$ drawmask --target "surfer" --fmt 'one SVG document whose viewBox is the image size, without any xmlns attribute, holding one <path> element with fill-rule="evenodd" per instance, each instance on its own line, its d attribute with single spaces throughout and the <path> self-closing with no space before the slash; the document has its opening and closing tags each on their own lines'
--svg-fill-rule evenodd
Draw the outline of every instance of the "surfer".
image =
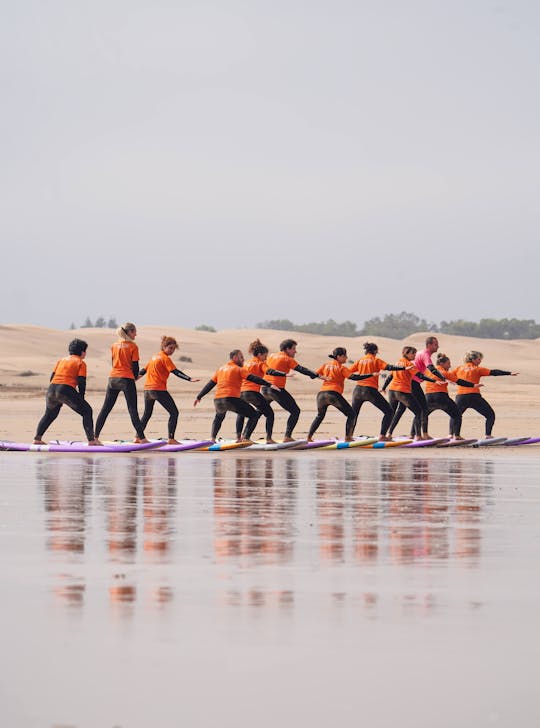
<svg viewBox="0 0 540 728">
<path fill-rule="evenodd" d="M 96 421 L 96 438 L 100 434 L 105 422 L 117 399 L 120 392 L 124 393 L 130 417 L 136 433 L 135 442 L 140 443 L 147 443 L 137 409 L 137 394 L 135 382 L 139 374 L 139 349 L 134 340 L 137 334 L 135 323 L 128 322 L 116 330 L 118 340 L 111 346 L 112 366 L 109 376 L 104 402 Z"/>
<path fill-rule="evenodd" d="M 46 410 L 38 425 L 33 444 L 44 445 L 43 437 L 45 432 L 57 417 L 63 405 L 67 405 L 81 416 L 83 421 L 83 426 L 89 445 L 102 445 L 94 435 L 93 416 L 92 408 L 84 398 L 86 388 L 87 366 L 85 360 L 88 346 L 87 342 L 80 339 L 74 339 L 68 345 L 68 356 L 61 359 L 57 362 L 51 375 L 46 397 Z"/>
<path fill-rule="evenodd" d="M 156 400 L 162 405 L 169 414 L 168 427 L 168 444 L 179 444 L 175 437 L 179 413 L 178 408 L 172 396 L 167 390 L 167 378 L 172 374 L 187 381 L 194 382 L 200 381 L 189 376 L 177 368 L 171 358 L 172 354 L 178 349 L 178 344 L 175 338 L 168 336 L 161 336 L 161 350 L 153 356 L 146 366 L 139 373 L 139 378 L 146 375 L 146 380 L 144 388 L 144 399 L 145 407 L 141 422 L 141 429 L 145 429 L 152 415 Z"/>
<path fill-rule="evenodd" d="M 271 444 L 276 444 L 272 437 L 274 421 L 274 412 L 268 401 L 261 393 L 261 385 L 246 378 L 242 382 L 240 394 L 241 399 L 254 407 L 260 414 L 266 418 L 266 443 Z M 253 356 L 245 365 L 245 369 L 251 374 L 263 378 L 267 373 L 271 375 L 282 376 L 282 372 L 269 368 L 266 363 L 269 350 L 258 338 L 249 345 L 248 352 Z M 241 442 L 248 435 L 243 431 L 245 418 L 241 413 L 237 415 L 236 426 L 237 442 Z"/>
<path fill-rule="evenodd" d="M 194 407 L 198 405 L 202 398 L 217 385 L 214 401 L 216 413 L 212 424 L 211 439 L 215 442 L 225 416 L 228 411 L 236 412 L 248 420 L 241 442 L 251 442 L 251 436 L 260 416 L 261 412 L 257 410 L 240 396 L 242 383 L 246 379 L 260 386 L 268 385 L 266 381 L 257 375 L 250 373 L 244 365 L 244 355 L 240 349 L 231 350 L 229 361 L 217 370 L 209 381 L 198 394 L 194 402 Z M 272 385 L 272 390 L 278 390 L 277 385 Z"/>
<path fill-rule="evenodd" d="M 396 418 L 399 403 L 413 412 L 414 416 L 411 435 L 414 440 L 421 440 L 430 439 L 422 425 L 423 410 L 421 405 L 412 392 L 412 382 L 414 375 L 420 380 L 435 381 L 421 372 L 414 366 L 410 368 L 410 364 L 414 361 L 417 351 L 415 347 L 405 346 L 402 351 L 402 356 L 397 365 L 404 368 L 394 372 L 389 387 L 389 400 L 394 415 L 386 435 L 390 437 L 397 423 Z"/>
<path fill-rule="evenodd" d="M 388 430 L 392 419 L 393 411 L 389 403 L 378 390 L 379 382 L 379 371 L 400 371 L 406 367 L 389 364 L 377 356 L 378 352 L 378 345 L 367 341 L 363 346 L 365 354 L 352 365 L 351 372 L 357 372 L 362 375 L 366 374 L 370 377 L 354 387 L 352 399 L 352 408 L 355 413 L 355 423 L 364 402 L 369 402 L 383 412 L 380 430 L 379 441 L 386 441 L 392 439 L 385 434 Z M 411 369 L 413 365 L 409 363 L 407 368 Z"/>
<path fill-rule="evenodd" d="M 370 378 L 372 373 L 354 374 L 351 369 L 345 366 L 348 357 L 346 349 L 342 347 L 337 347 L 328 356 L 334 361 L 323 364 L 316 372 L 319 376 L 323 376 L 324 380 L 321 389 L 317 395 L 317 415 L 311 424 L 307 438 L 309 442 L 313 441 L 313 435 L 324 419 L 329 406 L 334 406 L 346 416 L 345 435 L 345 441 L 349 442 L 353 440 L 353 433 L 356 417 L 354 410 L 343 396 L 345 379 L 360 380 Z"/>
<path fill-rule="evenodd" d="M 513 372 L 497 369 L 490 369 L 480 366 L 484 355 L 478 351 L 470 351 L 465 355 L 464 364 L 455 369 L 457 377 L 473 384 L 473 388 L 467 388 L 463 386 L 458 386 L 456 398 L 456 405 L 462 415 L 467 409 L 473 409 L 485 418 L 485 432 L 486 438 L 491 438 L 495 419 L 495 413 L 492 407 L 482 396 L 480 392 L 480 378 L 487 376 L 517 376 L 519 372 Z"/>
<path fill-rule="evenodd" d="M 436 366 L 437 370 L 444 376 L 444 381 L 437 380 L 433 382 L 427 382 L 426 387 L 426 398 L 428 409 L 428 415 L 437 410 L 442 410 L 450 416 L 449 433 L 452 440 L 464 440 L 461 436 L 462 414 L 454 401 L 448 394 L 448 381 L 454 382 L 459 386 L 469 388 L 475 386 L 470 382 L 464 379 L 459 378 L 455 370 L 451 370 L 451 365 L 450 358 L 445 354 L 441 353 L 437 355 Z"/>
<path fill-rule="evenodd" d="M 282 372 L 280 376 L 265 374 L 265 384 L 260 391 L 268 402 L 275 401 L 290 414 L 286 424 L 286 430 L 283 442 L 291 442 L 295 439 L 291 436 L 298 421 L 300 410 L 293 396 L 285 389 L 286 381 L 286 375 L 293 370 L 314 379 L 319 378 L 326 381 L 326 376 L 315 372 L 299 364 L 294 358 L 297 351 L 297 342 L 291 339 L 286 339 L 280 343 L 280 351 L 269 356 L 267 360 L 268 367 Z"/>
</svg>

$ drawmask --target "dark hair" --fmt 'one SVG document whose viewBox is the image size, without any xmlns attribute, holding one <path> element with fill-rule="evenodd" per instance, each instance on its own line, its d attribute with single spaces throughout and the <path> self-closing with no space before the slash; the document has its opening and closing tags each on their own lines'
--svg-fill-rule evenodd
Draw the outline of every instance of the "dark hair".
<svg viewBox="0 0 540 728">
<path fill-rule="evenodd" d="M 438 353 L 436 361 L 437 366 L 439 364 L 445 363 L 450 361 L 449 357 L 446 354 L 442 353 Z"/>
<path fill-rule="evenodd" d="M 403 346 L 402 355 L 405 356 L 408 354 L 415 354 L 417 353 L 417 349 L 412 346 L 408 345 L 404 347 Z"/>
<path fill-rule="evenodd" d="M 68 351 L 70 355 L 76 355 L 80 356 L 84 352 L 87 350 L 88 346 L 87 342 L 76 338 L 71 341 L 68 346 Z"/>
<path fill-rule="evenodd" d="M 229 356 L 231 360 L 238 354 L 242 352 L 241 351 L 240 349 L 235 349 L 230 352 Z"/>
<path fill-rule="evenodd" d="M 285 350 L 297 345 L 296 341 L 292 339 L 286 339 L 281 342 L 280 347 L 280 351 L 285 351 Z"/>
<path fill-rule="evenodd" d="M 363 345 L 364 350 L 366 354 L 371 354 L 376 355 L 378 352 L 378 345 L 372 342 L 365 342 Z"/>
<path fill-rule="evenodd" d="M 435 336 L 430 336 L 426 338 L 425 345 L 428 346 L 432 344 L 436 341 L 438 341 L 438 338 Z"/>
<path fill-rule="evenodd" d="M 256 341 L 251 342 L 248 348 L 248 352 L 254 356 L 257 356 L 261 354 L 267 354 L 269 350 L 259 339 L 254 340 Z"/>
<path fill-rule="evenodd" d="M 175 350 L 179 348 L 179 346 L 175 338 L 165 335 L 161 337 L 161 348 L 163 351 L 165 347 L 170 345 L 174 345 L 175 349 Z"/>
<path fill-rule="evenodd" d="M 328 354 L 329 358 L 335 359 L 339 356 L 347 356 L 347 350 L 343 347 L 336 347 L 331 354 Z"/>
</svg>

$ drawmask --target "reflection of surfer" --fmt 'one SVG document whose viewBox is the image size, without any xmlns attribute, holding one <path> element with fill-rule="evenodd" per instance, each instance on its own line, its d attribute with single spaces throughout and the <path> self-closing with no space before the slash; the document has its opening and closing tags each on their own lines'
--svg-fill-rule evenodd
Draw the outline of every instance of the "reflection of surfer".
<svg viewBox="0 0 540 728">
<path fill-rule="evenodd" d="M 45 432 L 57 417 L 63 405 L 67 405 L 81 416 L 83 420 L 83 426 L 90 445 L 98 445 L 102 444 L 94 437 L 93 415 L 91 406 L 84 398 L 86 386 L 87 367 L 85 361 L 88 343 L 79 339 L 75 339 L 70 342 L 68 349 L 69 355 L 58 361 L 51 376 L 46 398 L 46 410 L 37 427 L 34 444 L 46 444 L 42 439 Z"/>
</svg>

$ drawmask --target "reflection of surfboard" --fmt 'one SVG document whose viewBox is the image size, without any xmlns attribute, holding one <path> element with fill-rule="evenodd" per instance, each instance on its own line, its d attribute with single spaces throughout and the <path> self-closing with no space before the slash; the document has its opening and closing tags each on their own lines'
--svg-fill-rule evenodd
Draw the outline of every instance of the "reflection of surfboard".
<svg viewBox="0 0 540 728">
<path fill-rule="evenodd" d="M 490 438 L 480 439 L 470 445 L 470 447 L 476 448 L 481 447 L 486 447 L 498 445 L 503 443 L 508 439 L 505 437 L 499 437 L 495 438 Z"/>
<path fill-rule="evenodd" d="M 457 440 L 450 440 L 446 442 L 436 445 L 437 448 L 442 448 L 457 447 L 470 445 L 476 442 L 476 439 L 472 438 L 471 439 Z"/>
<path fill-rule="evenodd" d="M 29 443 L 17 443 L 2 441 L 0 444 L 0 448 L 5 450 L 22 451 L 50 452 L 93 453 L 108 453 L 131 452 L 154 449 L 159 447 L 159 442 L 140 443 L 128 443 L 108 444 L 100 446 L 91 446 L 81 442 L 58 441 L 43 445 L 36 445 Z"/>
<path fill-rule="evenodd" d="M 417 441 L 409 442 L 404 446 L 410 448 L 427 447 L 432 447 L 440 444 L 449 441 L 450 437 L 445 437 L 443 438 L 435 438 L 428 440 Z"/>
</svg>

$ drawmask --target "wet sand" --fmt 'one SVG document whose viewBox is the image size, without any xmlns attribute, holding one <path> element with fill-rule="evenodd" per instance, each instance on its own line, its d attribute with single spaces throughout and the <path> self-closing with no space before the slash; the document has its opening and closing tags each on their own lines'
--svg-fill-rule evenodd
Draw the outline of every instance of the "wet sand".
<svg viewBox="0 0 540 728">
<path fill-rule="evenodd" d="M 0 521 L 3 644 L 0 677 L 3 724 L 14 728 L 54 728 L 217 726 L 416 726 L 538 726 L 540 719 L 536 674 L 540 640 L 537 626 L 540 505 L 536 457 L 500 450 L 439 453 L 397 452 L 212 454 L 84 456 L 1 452 L 2 507 Z"/>
</svg>

